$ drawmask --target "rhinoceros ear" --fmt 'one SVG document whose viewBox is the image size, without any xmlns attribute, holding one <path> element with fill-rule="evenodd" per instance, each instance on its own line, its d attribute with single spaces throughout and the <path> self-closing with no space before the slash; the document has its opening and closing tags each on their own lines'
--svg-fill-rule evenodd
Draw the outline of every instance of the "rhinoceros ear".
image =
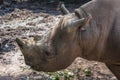
<svg viewBox="0 0 120 80">
<path fill-rule="evenodd" d="M 69 24 L 68 32 L 69 31 L 77 30 L 79 28 L 82 30 L 86 30 L 86 29 L 89 25 L 89 23 L 92 17 L 90 15 L 86 18 L 83 18 L 73 21 L 72 20 Z"/>
<path fill-rule="evenodd" d="M 22 48 L 25 46 L 25 42 L 22 40 L 18 38 L 16 38 L 16 41 L 19 47 Z"/>
<path fill-rule="evenodd" d="M 63 14 L 65 15 L 70 13 L 68 9 L 65 7 L 64 3 L 60 1 L 58 7 L 58 11 L 59 9 L 62 13 Z"/>
<path fill-rule="evenodd" d="M 80 27 L 84 26 L 82 25 L 85 24 L 86 20 L 87 19 L 83 18 L 78 20 L 72 21 L 69 23 L 68 24 L 68 29 L 67 27 L 68 32 L 75 31 Z"/>
<path fill-rule="evenodd" d="M 81 30 L 86 30 L 86 29 L 89 25 L 89 23 L 92 18 L 91 14 L 87 14 L 88 16 L 88 18 L 87 16 L 83 22 L 82 27 L 81 25 Z"/>
</svg>

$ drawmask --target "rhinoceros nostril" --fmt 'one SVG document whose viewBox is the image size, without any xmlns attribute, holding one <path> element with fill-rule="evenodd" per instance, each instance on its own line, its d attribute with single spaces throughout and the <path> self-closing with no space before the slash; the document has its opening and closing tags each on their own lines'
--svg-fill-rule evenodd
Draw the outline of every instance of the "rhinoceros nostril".
<svg viewBox="0 0 120 80">
<path fill-rule="evenodd" d="M 30 56 L 25 58 L 25 63 L 28 65 L 32 65 L 32 62 L 33 60 Z"/>
<path fill-rule="evenodd" d="M 25 61 L 26 64 L 29 65 L 30 65 L 30 62 L 29 61 Z"/>
</svg>

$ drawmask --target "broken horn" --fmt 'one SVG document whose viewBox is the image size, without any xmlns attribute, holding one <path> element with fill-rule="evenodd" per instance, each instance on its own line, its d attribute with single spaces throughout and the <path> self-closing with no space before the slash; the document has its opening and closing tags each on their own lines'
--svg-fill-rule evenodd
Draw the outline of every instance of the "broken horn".
<svg viewBox="0 0 120 80">
<path fill-rule="evenodd" d="M 65 6 L 63 2 L 60 2 L 58 7 L 60 11 L 64 14 L 69 14 L 70 12 L 69 11 Z"/>
<path fill-rule="evenodd" d="M 21 39 L 17 38 L 16 37 L 16 41 L 19 47 L 22 48 L 23 48 L 23 47 L 25 44 Z"/>
</svg>

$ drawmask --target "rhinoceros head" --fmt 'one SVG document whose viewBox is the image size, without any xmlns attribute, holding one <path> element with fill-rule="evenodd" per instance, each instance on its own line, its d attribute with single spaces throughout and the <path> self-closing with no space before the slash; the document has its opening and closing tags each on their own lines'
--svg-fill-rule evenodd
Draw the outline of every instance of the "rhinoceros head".
<svg viewBox="0 0 120 80">
<path fill-rule="evenodd" d="M 72 63 L 74 59 L 80 55 L 81 51 L 81 49 L 79 45 L 79 39 L 78 30 L 84 26 L 85 26 L 88 21 L 88 19 L 87 18 L 83 18 L 79 19 L 73 12 L 73 14 L 69 14 L 62 17 L 56 26 L 52 29 L 48 35 L 45 36 L 48 38 L 45 38 L 38 42 L 30 41 L 29 40 L 25 41 L 22 40 L 17 38 L 16 40 L 24 56 L 26 64 L 31 66 L 34 69 L 40 71 L 54 71 L 66 68 L 67 67 Z"/>
</svg>

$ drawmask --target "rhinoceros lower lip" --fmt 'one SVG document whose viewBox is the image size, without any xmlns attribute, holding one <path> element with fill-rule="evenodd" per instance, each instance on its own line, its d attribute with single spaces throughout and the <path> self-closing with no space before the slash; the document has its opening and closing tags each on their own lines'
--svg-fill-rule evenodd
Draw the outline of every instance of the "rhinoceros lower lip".
<svg viewBox="0 0 120 80">
<path fill-rule="evenodd" d="M 35 66 L 30 66 L 31 69 L 39 71 L 43 71 L 41 70 L 45 67 L 37 65 Z"/>
</svg>

